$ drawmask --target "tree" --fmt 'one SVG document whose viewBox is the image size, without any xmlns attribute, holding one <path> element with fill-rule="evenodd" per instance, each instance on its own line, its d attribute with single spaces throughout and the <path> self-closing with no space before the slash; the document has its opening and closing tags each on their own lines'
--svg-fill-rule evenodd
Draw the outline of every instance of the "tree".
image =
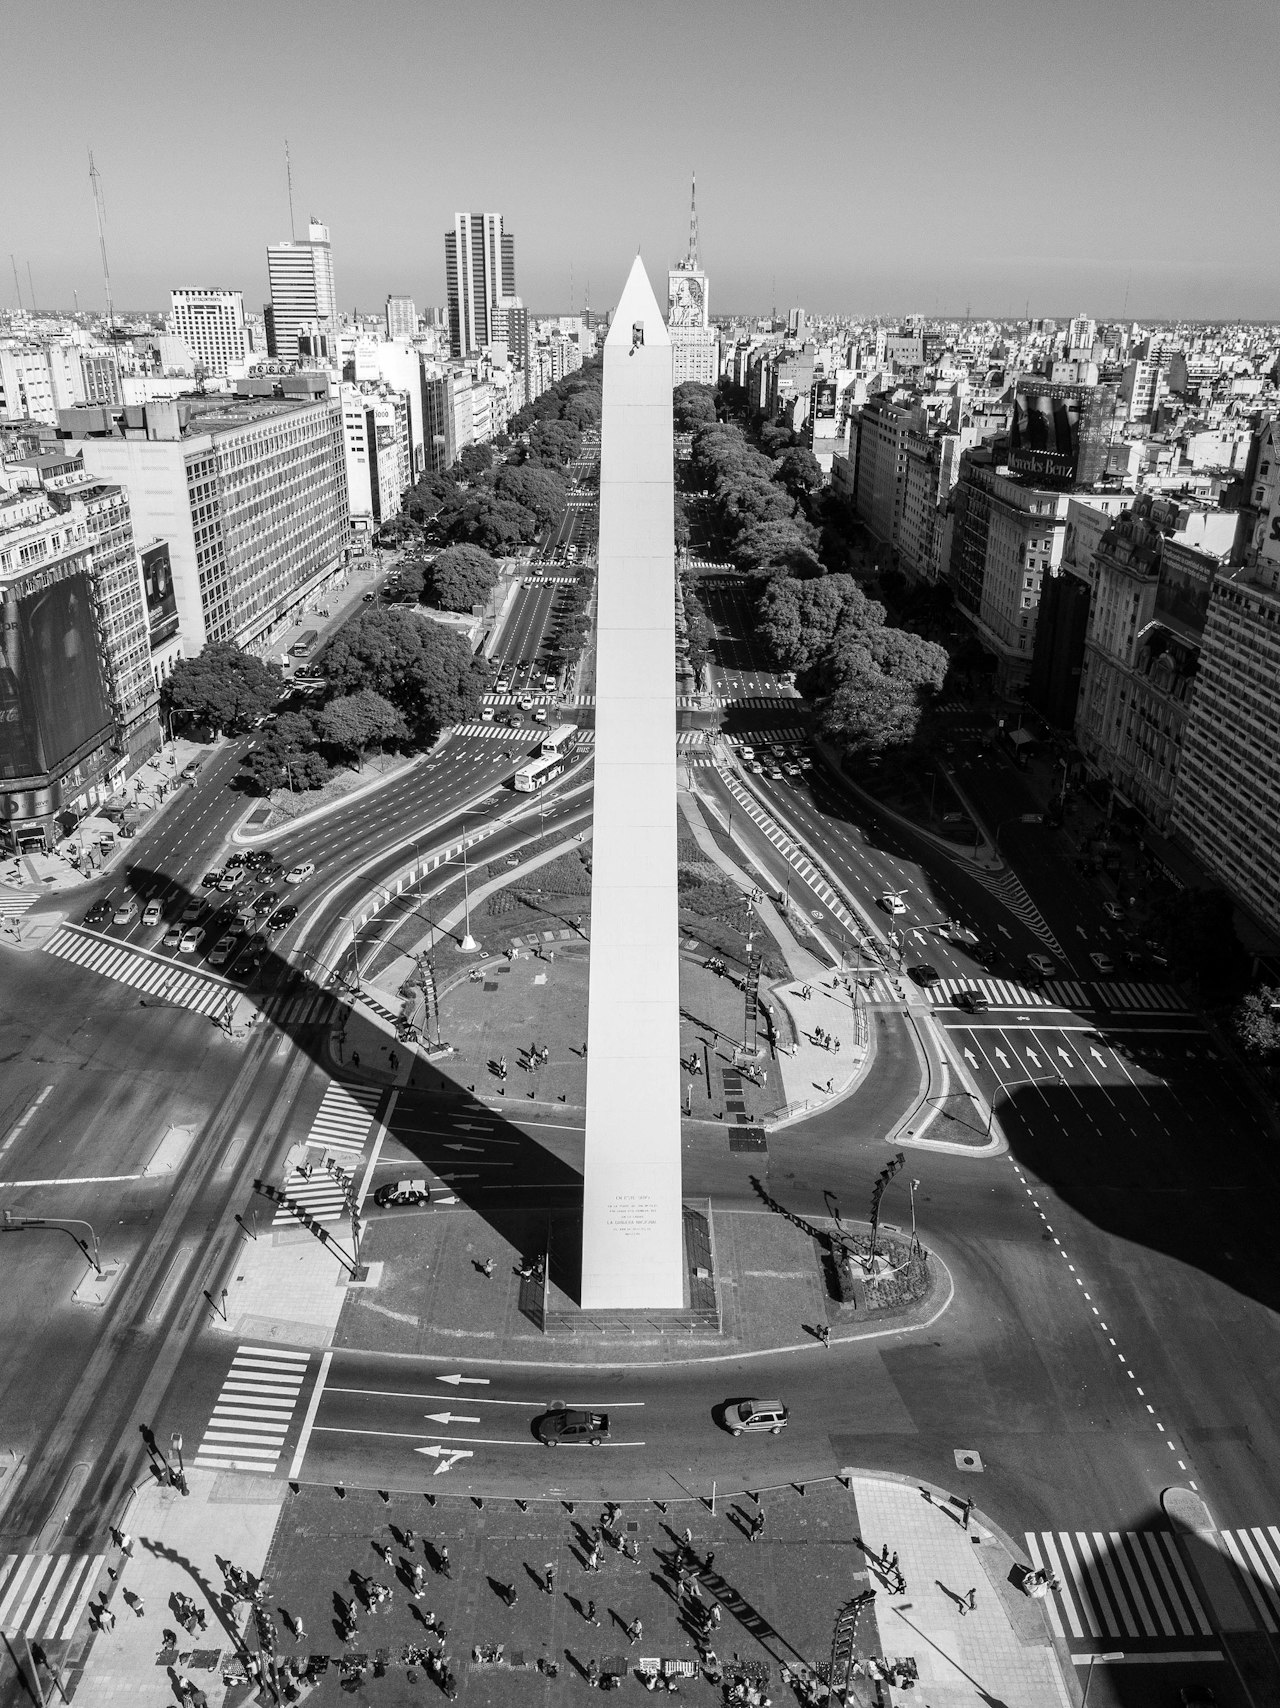
<svg viewBox="0 0 1280 1708">
<path fill-rule="evenodd" d="M 364 609 L 331 643 L 326 656 L 328 680 L 340 696 L 371 687 L 390 701 L 403 717 L 411 739 L 422 744 L 432 740 L 443 725 L 470 720 L 478 713 L 481 696 L 491 681 L 492 669 L 485 661 L 473 657 L 464 636 L 407 608 L 375 606 Z"/>
<path fill-rule="evenodd" d="M 486 551 L 474 545 L 456 545 L 439 553 L 431 570 L 430 602 L 440 609 L 458 612 L 467 611 L 485 602 L 498 579 L 498 567 Z"/>
<path fill-rule="evenodd" d="M 443 505 L 457 497 L 458 490 L 456 481 L 451 475 L 443 473 L 424 473 L 405 494 L 402 501 L 404 513 L 416 522 L 425 523 L 436 515 Z"/>
<path fill-rule="evenodd" d="M 422 597 L 426 580 L 426 567 L 420 560 L 402 561 L 399 570 L 399 587 L 402 603 L 417 603 Z"/>
<path fill-rule="evenodd" d="M 382 695 L 371 689 L 363 689 L 353 694 L 341 696 L 330 701 L 319 714 L 318 725 L 323 738 L 332 745 L 356 756 L 361 768 L 365 750 L 370 746 L 404 738 L 409 733 L 400 712 Z"/>
<path fill-rule="evenodd" d="M 714 393 L 711 389 L 697 382 L 686 381 L 675 387 L 673 393 L 673 412 L 675 431 L 688 432 L 698 425 L 717 421 Z"/>
<path fill-rule="evenodd" d="M 824 478 L 821 467 L 811 450 L 801 446 L 793 446 L 783 453 L 775 477 L 796 497 L 822 487 Z"/>
<path fill-rule="evenodd" d="M 753 524 L 789 518 L 795 513 L 795 502 L 784 490 L 772 482 L 748 476 L 725 479 L 717 485 L 716 494 L 721 510 L 725 527 L 734 534 Z"/>
<path fill-rule="evenodd" d="M 897 683 L 868 667 L 860 671 L 852 671 L 835 691 L 818 704 L 817 713 L 820 726 L 829 737 L 840 742 L 849 753 L 863 757 L 909 746 L 915 734 L 921 712 L 918 699 L 909 687 Z"/>
<path fill-rule="evenodd" d="M 680 496 L 676 494 L 674 501 L 674 538 L 677 548 L 683 548 L 688 545 L 690 538 L 690 529 L 687 510 Z"/>
<path fill-rule="evenodd" d="M 456 504 L 441 512 L 437 520 L 450 539 L 471 543 L 491 553 L 508 554 L 535 537 L 538 530 L 534 516 L 521 505 L 501 498 L 489 487 L 482 487 L 475 492 L 462 495 Z"/>
<path fill-rule="evenodd" d="M 547 420 L 538 422 L 529 432 L 530 461 L 558 468 L 566 465 L 579 454 L 581 447 L 581 432 L 571 421 Z"/>
<path fill-rule="evenodd" d="M 1232 1022 L 1236 1038 L 1249 1058 L 1271 1072 L 1280 1066 L 1280 987 L 1264 985 L 1248 993 L 1233 1011 Z"/>
<path fill-rule="evenodd" d="M 464 447 L 459 455 L 454 467 L 461 477 L 470 481 L 479 480 L 491 467 L 494 460 L 494 452 L 487 443 L 474 443 Z"/>
<path fill-rule="evenodd" d="M 243 762 L 244 768 L 262 793 L 269 793 L 275 789 L 289 787 L 297 790 L 321 787 L 328 779 L 331 767 L 316 748 L 316 727 L 311 715 L 301 712 L 285 712 L 265 728 Z"/>
<path fill-rule="evenodd" d="M 840 630 L 850 643 L 860 632 L 878 629 L 884 622 L 884 608 L 867 599 L 850 576 L 829 576 L 803 582 L 780 576 L 767 583 L 757 603 L 757 628 L 778 668 L 806 672 L 828 651 Z"/>
<path fill-rule="evenodd" d="M 567 491 L 563 479 L 554 470 L 532 464 L 520 466 L 505 464 L 496 473 L 494 487 L 501 498 L 521 505 L 533 515 L 540 526 L 545 527 L 557 524 L 563 519 L 567 509 Z"/>
<path fill-rule="evenodd" d="M 758 430 L 759 440 L 766 451 L 772 456 L 796 444 L 796 436 L 791 428 L 777 423 L 764 423 Z"/>
<path fill-rule="evenodd" d="M 229 731 L 246 729 L 278 703 L 285 681 L 278 665 L 264 661 L 228 642 L 209 642 L 196 658 L 179 660 L 161 688 L 160 700 L 163 713 Z"/>
<path fill-rule="evenodd" d="M 772 575 L 781 574 L 805 579 L 823 574 L 823 567 L 815 552 L 816 532 L 808 522 L 798 516 L 753 524 L 740 532 L 731 547 L 730 554 L 738 567 L 752 573 Z"/>
<path fill-rule="evenodd" d="M 599 393 L 591 389 L 584 389 L 568 399 L 562 413 L 562 420 L 580 430 L 597 425 L 600 420 L 602 412 L 602 401 Z"/>
</svg>

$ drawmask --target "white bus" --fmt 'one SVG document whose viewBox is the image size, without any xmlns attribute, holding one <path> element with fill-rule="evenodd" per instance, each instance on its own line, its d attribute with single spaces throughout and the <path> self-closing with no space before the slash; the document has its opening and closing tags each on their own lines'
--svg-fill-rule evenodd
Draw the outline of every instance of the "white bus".
<svg viewBox="0 0 1280 1708">
<path fill-rule="evenodd" d="M 576 746 L 579 736 L 579 726 L 572 724 L 561 724 L 551 728 L 543 739 L 540 746 L 540 755 L 545 756 L 558 753 L 567 754 Z"/>
<path fill-rule="evenodd" d="M 564 772 L 568 757 L 560 752 L 545 753 L 514 773 L 513 786 L 517 792 L 533 792 Z"/>
</svg>

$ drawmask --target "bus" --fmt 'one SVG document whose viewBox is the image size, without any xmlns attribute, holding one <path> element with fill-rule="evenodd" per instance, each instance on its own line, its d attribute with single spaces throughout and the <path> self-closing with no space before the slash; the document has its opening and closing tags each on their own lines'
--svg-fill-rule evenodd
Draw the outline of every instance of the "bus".
<svg viewBox="0 0 1280 1708">
<path fill-rule="evenodd" d="M 519 792 L 533 792 L 562 774 L 567 762 L 567 756 L 559 752 L 541 755 L 516 772 L 513 780 L 513 788 Z"/>
<path fill-rule="evenodd" d="M 568 755 L 575 747 L 579 738 L 579 726 L 571 724 L 561 724 L 551 728 L 541 742 L 539 751 L 542 756 L 557 754 Z"/>
<path fill-rule="evenodd" d="M 319 638 L 317 629 L 308 629 L 291 645 L 290 652 L 293 657 L 300 658 L 305 658 L 309 657 Z"/>
</svg>

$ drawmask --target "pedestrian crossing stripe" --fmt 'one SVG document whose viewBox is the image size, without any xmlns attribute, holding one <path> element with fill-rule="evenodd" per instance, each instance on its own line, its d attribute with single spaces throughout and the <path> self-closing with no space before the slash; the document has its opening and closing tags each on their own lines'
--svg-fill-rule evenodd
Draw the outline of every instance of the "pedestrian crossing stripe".
<svg viewBox="0 0 1280 1708">
<path fill-rule="evenodd" d="M 336 998 L 322 990 L 310 989 L 300 994 L 271 997 L 264 1006 L 264 1012 L 279 1026 L 297 1026 L 323 1024 L 332 1019 L 337 1006 Z"/>
<path fill-rule="evenodd" d="M 40 898 L 40 892 L 0 890 L 0 918 L 18 918 L 25 914 Z"/>
<path fill-rule="evenodd" d="M 799 695 L 744 695 L 717 693 L 677 695 L 677 708 L 683 710 L 737 708 L 774 710 L 787 709 L 794 712 L 800 701 Z"/>
<path fill-rule="evenodd" d="M 70 1640 L 83 1616 L 107 1556 L 103 1555 L 11 1554 L 0 1561 L 0 1630 L 7 1634 L 47 1640 Z"/>
<path fill-rule="evenodd" d="M 1172 1637 L 1210 1639 L 1214 1632 L 1183 1563 L 1172 1531 L 1112 1532 L 1059 1532 L 1026 1533 L 1028 1553 L 1036 1568 L 1050 1570 L 1058 1584 L 1046 1603 L 1055 1632 L 1064 1643 L 1112 1639 L 1166 1641 Z M 1252 1570 L 1261 1569 L 1266 1590 L 1254 1587 L 1254 1599 L 1270 1631 L 1275 1631 L 1274 1612 L 1280 1610 L 1280 1532 L 1271 1526 L 1266 1568 L 1245 1568 L 1245 1582 L 1252 1584 Z M 1255 1532 L 1220 1532 L 1230 1552 L 1237 1559 L 1235 1536 L 1263 1537 L 1261 1527 Z"/>
<path fill-rule="evenodd" d="M 540 737 L 540 729 L 545 730 L 549 725 L 531 729 L 528 725 L 511 726 L 494 722 L 477 722 L 454 726 L 454 734 L 459 737 L 489 739 L 506 739 L 518 745 Z M 578 738 L 578 747 L 594 745 L 594 729 L 581 729 Z"/>
<path fill-rule="evenodd" d="M 482 695 L 483 703 L 495 706 L 516 706 L 524 699 L 528 699 L 532 703 L 548 705 L 555 704 L 559 696 L 553 691 L 547 691 L 530 689 L 515 692 L 489 693 Z"/>
<path fill-rule="evenodd" d="M 970 979 L 941 979 L 928 988 L 934 1002 L 952 1002 L 963 991 L 977 991 L 992 1005 L 1001 1007 L 1093 1010 L 1103 1009 L 1148 1012 L 1188 1011 L 1187 1000 L 1176 987 L 1158 984 L 1114 983 L 1085 983 L 1074 981 L 1049 981 L 1035 987 L 1027 987 L 1016 981 L 983 977 Z"/>
<path fill-rule="evenodd" d="M 44 951 L 134 988 L 147 995 L 207 1016 L 224 1012 L 238 993 L 237 987 L 215 975 L 187 969 L 150 951 L 137 949 L 76 926 L 62 926 L 44 946 Z"/>
<path fill-rule="evenodd" d="M 347 1173 L 353 1172 L 363 1152 L 382 1092 L 380 1087 L 349 1087 L 336 1082 L 329 1083 L 304 1144 L 335 1155 Z M 288 1199 L 317 1222 L 339 1221 L 348 1213 L 344 1187 L 323 1170 L 307 1178 L 295 1172 L 283 1186 Z M 296 1225 L 298 1218 L 290 1208 L 281 1205 L 273 1216 L 273 1226 Z"/>
<path fill-rule="evenodd" d="M 757 746 L 765 748 L 775 745 L 805 743 L 808 739 L 808 732 L 800 727 L 783 728 L 737 733 L 723 738 L 731 748 L 738 749 L 744 746 Z"/>
<path fill-rule="evenodd" d="M 970 861 L 964 861 L 965 870 L 1023 922 L 1046 946 L 1054 955 L 1065 960 L 1065 951 L 1021 882 L 1010 868 L 993 874 Z"/>
<path fill-rule="evenodd" d="M 235 1355 L 193 1463 L 200 1468 L 256 1471 L 271 1474 L 276 1469 L 307 1372 L 310 1353 L 262 1346 L 240 1345 Z"/>
</svg>

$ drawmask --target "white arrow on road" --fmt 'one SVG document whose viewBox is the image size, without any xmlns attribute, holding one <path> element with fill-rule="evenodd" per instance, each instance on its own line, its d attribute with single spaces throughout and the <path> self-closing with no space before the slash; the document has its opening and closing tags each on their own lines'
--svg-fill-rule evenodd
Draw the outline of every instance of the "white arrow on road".
<svg viewBox="0 0 1280 1708">
<path fill-rule="evenodd" d="M 446 1425 L 454 1422 L 465 1423 L 477 1423 L 481 1421 L 479 1417 L 463 1416 L 447 1412 L 439 1414 L 423 1414 L 427 1420 Z"/>
<path fill-rule="evenodd" d="M 1091 1045 L 1090 1052 L 1099 1063 L 1105 1065 L 1105 1059 L 1101 1052 L 1095 1047 Z"/>
<path fill-rule="evenodd" d="M 1008 928 L 1001 923 L 998 923 L 998 929 L 1007 937 L 1011 937 L 1011 933 Z"/>
<path fill-rule="evenodd" d="M 994 1053 L 1002 1067 L 1007 1068 L 1010 1064 L 1008 1059 L 1005 1055 L 1003 1051 L 997 1048 Z"/>
<path fill-rule="evenodd" d="M 468 1377 L 459 1373 L 437 1376 L 436 1380 L 454 1386 L 465 1385 L 490 1385 L 490 1379 Z"/>
<path fill-rule="evenodd" d="M 452 1194 L 448 1194 L 433 1200 L 433 1205 L 456 1205 L 459 1201 L 456 1195 Z"/>
<path fill-rule="evenodd" d="M 971 1050 L 966 1047 L 963 1053 L 966 1060 L 971 1066 L 976 1068 L 978 1064 L 977 1058 Z"/>
<path fill-rule="evenodd" d="M 462 1450 L 434 1446 L 426 1448 L 414 1448 L 416 1453 L 434 1457 L 439 1460 L 434 1473 L 438 1475 L 451 1470 L 460 1459 L 475 1456 L 471 1450 Z"/>
<path fill-rule="evenodd" d="M 445 1143 L 442 1148 L 457 1152 L 464 1152 L 477 1155 L 483 1154 L 483 1148 L 457 1143 Z"/>
<path fill-rule="evenodd" d="M 1084 939 L 1087 941 L 1088 937 L 1088 933 L 1081 925 L 1077 924 L 1075 927 L 1076 932 Z"/>
<path fill-rule="evenodd" d="M 1038 1057 L 1030 1047 L 1027 1047 L 1024 1052 L 1029 1060 L 1038 1067 L 1041 1065 Z"/>
</svg>

